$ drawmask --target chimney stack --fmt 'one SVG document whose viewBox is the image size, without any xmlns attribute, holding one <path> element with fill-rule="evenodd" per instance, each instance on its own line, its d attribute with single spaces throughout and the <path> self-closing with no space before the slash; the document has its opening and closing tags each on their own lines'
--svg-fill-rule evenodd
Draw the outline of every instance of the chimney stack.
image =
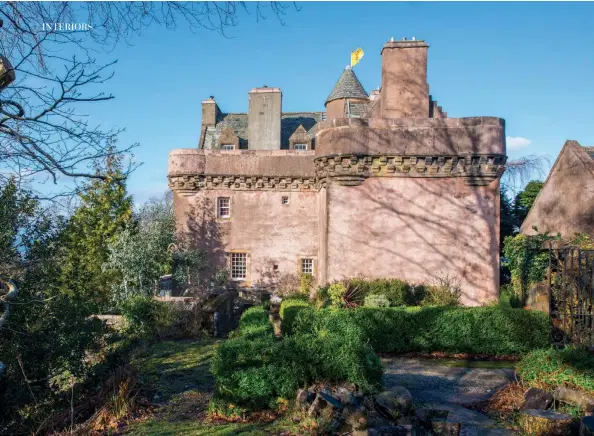
<svg viewBox="0 0 594 436">
<path fill-rule="evenodd" d="M 404 37 L 402 41 L 388 41 L 384 46 L 381 53 L 382 57 L 382 75 L 381 102 L 382 118 L 429 118 L 429 100 L 427 78 L 427 54 L 428 44 L 421 40 L 407 41 Z"/>
<path fill-rule="evenodd" d="M 220 110 L 215 100 L 214 101 L 214 96 L 210 96 L 208 100 L 202 101 L 202 126 L 212 126 L 216 125 L 217 119 L 220 113 Z"/>
<path fill-rule="evenodd" d="M 281 150 L 281 130 L 282 94 L 280 88 L 271 88 L 264 86 L 265 87 L 251 89 L 248 94 L 249 101 L 248 110 L 248 149 L 261 150 Z"/>
</svg>

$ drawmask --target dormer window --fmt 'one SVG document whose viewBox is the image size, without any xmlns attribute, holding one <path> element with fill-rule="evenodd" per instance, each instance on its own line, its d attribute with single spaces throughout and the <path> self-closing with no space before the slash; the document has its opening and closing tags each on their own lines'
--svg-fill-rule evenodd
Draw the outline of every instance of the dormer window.
<svg viewBox="0 0 594 436">
<path fill-rule="evenodd" d="M 230 150 L 234 150 L 235 147 L 234 144 L 222 144 L 220 148 L 223 150 L 229 151 Z"/>
<path fill-rule="evenodd" d="M 307 149 L 307 144 L 305 143 L 295 143 L 294 146 L 294 150 L 297 151 L 306 151 Z"/>
</svg>

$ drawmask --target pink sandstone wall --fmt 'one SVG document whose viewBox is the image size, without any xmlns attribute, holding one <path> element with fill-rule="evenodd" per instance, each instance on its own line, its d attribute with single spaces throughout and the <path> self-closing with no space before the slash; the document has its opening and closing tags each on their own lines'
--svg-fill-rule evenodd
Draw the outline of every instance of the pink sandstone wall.
<svg viewBox="0 0 594 436">
<path fill-rule="evenodd" d="M 503 119 L 492 117 L 470 117 L 472 118 L 416 119 L 355 119 L 337 119 L 320 122 L 316 136 L 316 156 L 356 153 L 373 153 L 446 155 L 472 153 L 497 153 L 505 155 L 505 123 Z"/>
<path fill-rule="evenodd" d="M 326 279 L 330 281 L 346 277 L 360 275 L 373 278 L 390 277 L 401 278 L 414 283 L 431 283 L 440 273 L 458 277 L 462 282 L 463 291 L 462 302 L 468 305 L 478 305 L 497 299 L 499 283 L 498 235 L 499 221 L 499 184 L 498 179 L 483 187 L 466 186 L 460 178 L 441 179 L 379 178 L 371 177 L 359 186 L 340 186 L 332 183 L 327 188 L 327 262 Z"/>
<path fill-rule="evenodd" d="M 217 268 L 226 267 L 225 252 L 236 251 L 248 251 L 248 280 L 239 284 L 243 286 L 260 286 L 273 284 L 282 274 L 298 274 L 299 257 L 313 258 L 316 265 L 318 254 L 318 191 L 303 192 L 297 191 L 252 191 L 220 189 L 185 193 L 174 192 L 175 215 L 179 230 L 186 232 L 195 244 L 209 253 L 210 270 L 205 272 L 205 276 L 212 274 Z M 216 200 L 219 196 L 231 198 L 231 219 L 216 218 Z M 282 205 L 282 196 L 289 196 L 289 205 Z M 278 265 L 278 270 L 274 270 L 272 265 Z"/>
<path fill-rule="evenodd" d="M 562 150 L 557 161 L 553 167 L 542 190 L 521 227 L 521 232 L 527 234 L 536 234 L 532 226 L 537 226 L 539 233 L 549 232 L 554 235 L 559 232 L 564 239 L 570 238 L 577 233 L 594 233 L 594 161 L 576 141 L 568 141 Z"/>
</svg>

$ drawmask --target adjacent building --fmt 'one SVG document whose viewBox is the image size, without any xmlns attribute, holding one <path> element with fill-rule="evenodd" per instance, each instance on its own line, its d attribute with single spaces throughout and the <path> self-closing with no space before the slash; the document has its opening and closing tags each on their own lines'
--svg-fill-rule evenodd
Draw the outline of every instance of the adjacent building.
<svg viewBox="0 0 594 436">
<path fill-rule="evenodd" d="M 428 283 L 445 276 L 461 281 L 464 304 L 476 305 L 497 299 L 499 284 L 499 182 L 506 160 L 504 119 L 493 117 L 450 118 L 430 96 L 427 81 L 428 45 L 423 41 L 391 40 L 382 47 L 381 88 L 367 93 L 352 68 L 345 68 L 325 101 L 326 112 L 282 112 L 282 90 L 272 87 L 253 88 L 248 94 L 248 113 L 225 113 L 213 97 L 202 102 L 202 124 L 198 148 L 171 150 L 168 173 L 179 228 L 194 244 L 209 253 L 209 276 L 226 268 L 230 281 L 240 287 L 273 287 L 289 275 L 312 273 L 320 284 L 348 277 L 396 277 L 415 283 Z"/>
<path fill-rule="evenodd" d="M 594 234 L 594 147 L 586 147 L 573 140 L 568 140 L 564 145 L 555 162 L 542 188 L 521 227 L 521 232 L 527 234 L 543 233 L 548 232 L 553 235 L 560 233 L 563 239 L 567 241 L 579 233 Z"/>
</svg>

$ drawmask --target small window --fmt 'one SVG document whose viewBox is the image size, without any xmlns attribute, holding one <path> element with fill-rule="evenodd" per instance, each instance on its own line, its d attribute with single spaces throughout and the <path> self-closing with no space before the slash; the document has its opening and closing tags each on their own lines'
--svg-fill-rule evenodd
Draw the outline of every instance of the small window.
<svg viewBox="0 0 594 436">
<path fill-rule="evenodd" d="M 282 196 L 282 204 L 284 205 L 288 205 L 289 203 L 289 197 L 287 196 Z"/>
<path fill-rule="evenodd" d="M 306 151 L 307 149 L 307 144 L 303 143 L 295 143 L 294 146 L 294 150 L 299 151 Z"/>
<path fill-rule="evenodd" d="M 221 218 L 230 218 L 230 198 L 228 197 L 219 197 L 217 200 L 217 209 L 218 217 Z"/>
<path fill-rule="evenodd" d="M 222 144 L 221 146 L 221 150 L 234 150 L 234 144 Z"/>
<path fill-rule="evenodd" d="M 313 264 L 313 259 L 309 258 L 305 258 L 301 259 L 301 272 L 304 274 L 308 274 L 313 275 L 314 271 Z"/>
<path fill-rule="evenodd" d="M 231 276 L 232 280 L 245 280 L 247 271 L 247 253 L 232 253 L 231 262 Z"/>
</svg>

